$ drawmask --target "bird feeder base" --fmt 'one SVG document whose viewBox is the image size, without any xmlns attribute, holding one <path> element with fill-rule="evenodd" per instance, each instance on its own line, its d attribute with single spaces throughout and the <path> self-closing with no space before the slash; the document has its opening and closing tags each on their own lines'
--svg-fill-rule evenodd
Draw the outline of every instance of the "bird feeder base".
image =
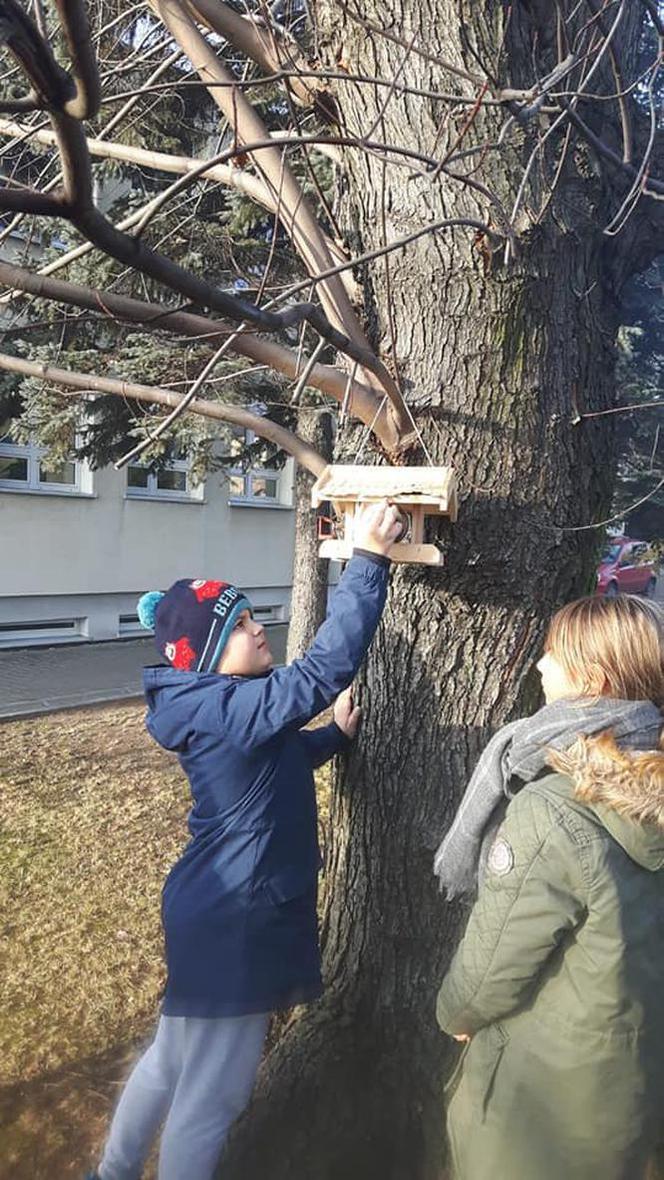
<svg viewBox="0 0 664 1180">
<path fill-rule="evenodd" d="M 391 547 L 387 556 L 395 563 L 409 563 L 439 566 L 443 564 L 443 556 L 440 550 L 433 544 L 413 544 L 407 543 L 396 543 Z M 348 561 L 352 555 L 353 545 L 343 540 L 326 539 L 320 544 L 319 551 L 320 557 L 338 561 Z"/>
<path fill-rule="evenodd" d="M 409 520 L 404 539 L 393 543 L 388 555 L 392 561 L 437 566 L 443 564 L 443 557 L 437 546 L 424 541 L 425 517 L 446 516 L 452 523 L 457 517 L 457 490 L 455 473 L 451 468 L 366 466 L 356 465 L 330 465 L 325 469 L 312 488 L 312 506 L 319 508 L 325 504 L 329 528 L 334 527 L 329 515 L 331 504 L 343 530 L 343 537 L 325 537 L 319 549 L 319 556 L 346 562 L 352 554 L 356 510 L 363 505 L 387 499 Z"/>
</svg>

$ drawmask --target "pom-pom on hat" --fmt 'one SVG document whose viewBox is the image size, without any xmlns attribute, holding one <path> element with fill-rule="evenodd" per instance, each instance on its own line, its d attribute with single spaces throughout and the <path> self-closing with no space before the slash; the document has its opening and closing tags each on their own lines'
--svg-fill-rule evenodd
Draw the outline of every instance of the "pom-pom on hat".
<svg viewBox="0 0 664 1180">
<path fill-rule="evenodd" d="M 181 579 L 173 584 L 165 593 L 154 591 L 144 594 L 137 604 L 137 613 L 142 626 L 154 630 L 156 646 L 161 654 L 178 670 L 205 672 L 215 670 L 238 617 L 245 610 L 252 611 L 250 602 L 239 589 L 228 583 L 217 581 Z"/>
</svg>

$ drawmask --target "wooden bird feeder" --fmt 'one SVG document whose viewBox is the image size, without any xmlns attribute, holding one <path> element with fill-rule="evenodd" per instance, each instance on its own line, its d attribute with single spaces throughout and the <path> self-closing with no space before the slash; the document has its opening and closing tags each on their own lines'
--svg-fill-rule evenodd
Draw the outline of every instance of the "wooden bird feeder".
<svg viewBox="0 0 664 1180">
<path fill-rule="evenodd" d="M 347 560 L 352 555 L 355 513 L 358 506 L 386 499 L 399 508 L 406 518 L 406 532 L 404 538 L 394 543 L 389 552 L 391 561 L 435 565 L 442 564 L 442 554 L 436 545 L 424 543 L 424 523 L 427 516 L 447 516 L 453 522 L 457 516 L 457 490 L 455 473 L 450 467 L 405 467 L 342 465 L 330 465 L 321 474 L 312 489 L 312 505 L 317 508 L 327 502 L 332 504 L 337 517 L 343 521 L 343 538 L 329 538 L 321 541 L 319 556 L 339 560 Z"/>
</svg>

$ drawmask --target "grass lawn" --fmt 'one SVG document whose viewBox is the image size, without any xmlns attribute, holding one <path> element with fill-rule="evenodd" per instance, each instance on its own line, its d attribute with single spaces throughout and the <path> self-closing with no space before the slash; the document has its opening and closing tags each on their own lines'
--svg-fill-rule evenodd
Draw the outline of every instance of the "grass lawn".
<svg viewBox="0 0 664 1180">
<path fill-rule="evenodd" d="M 175 757 L 159 749 L 143 729 L 144 705 L 135 703 L 56 714 L 3 724 L 0 751 L 0 1065 L 0 1180 L 63 1180 L 82 1176 L 102 1141 L 111 1108 L 136 1049 L 153 1028 L 163 981 L 162 942 L 159 915 L 161 887 L 165 874 L 187 840 L 188 786 Z"/>
<path fill-rule="evenodd" d="M 111 1111 L 134 1055 L 154 1025 L 163 978 L 159 908 L 162 879 L 187 839 L 188 787 L 175 758 L 160 750 L 145 733 L 141 703 L 63 713 L 3 724 L 0 748 L 0 1171 L 0 1180 L 80 1180 L 101 1146 Z M 322 771 L 319 780 L 321 811 L 325 815 L 329 782 Z M 154 1159 L 144 1173 L 144 1180 L 154 1180 Z M 664 1170 L 652 1169 L 649 1180 L 664 1177 Z"/>
</svg>

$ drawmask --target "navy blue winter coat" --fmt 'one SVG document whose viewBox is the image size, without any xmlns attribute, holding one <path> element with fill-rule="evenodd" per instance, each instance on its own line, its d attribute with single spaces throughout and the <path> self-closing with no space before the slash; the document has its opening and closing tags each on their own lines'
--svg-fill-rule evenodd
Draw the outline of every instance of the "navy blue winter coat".
<svg viewBox="0 0 664 1180">
<path fill-rule="evenodd" d="M 243 678 L 154 667 L 144 670 L 144 684 L 148 703 L 147 729 L 164 748 L 176 751 L 190 784 L 193 800 L 189 823 L 192 839 L 165 881 L 162 907 L 168 975 L 162 1011 L 167 1015 L 218 1017 L 268 1011 L 310 1000 L 321 994 L 321 984 L 316 905 L 320 859 L 313 771 L 342 747 L 346 739 L 334 723 L 312 732 L 301 729 L 353 681 L 374 634 L 385 603 L 389 562 L 357 553 L 351 560 L 333 596 L 327 618 L 306 655 L 289 666 L 273 670 L 266 677 Z"/>
</svg>

